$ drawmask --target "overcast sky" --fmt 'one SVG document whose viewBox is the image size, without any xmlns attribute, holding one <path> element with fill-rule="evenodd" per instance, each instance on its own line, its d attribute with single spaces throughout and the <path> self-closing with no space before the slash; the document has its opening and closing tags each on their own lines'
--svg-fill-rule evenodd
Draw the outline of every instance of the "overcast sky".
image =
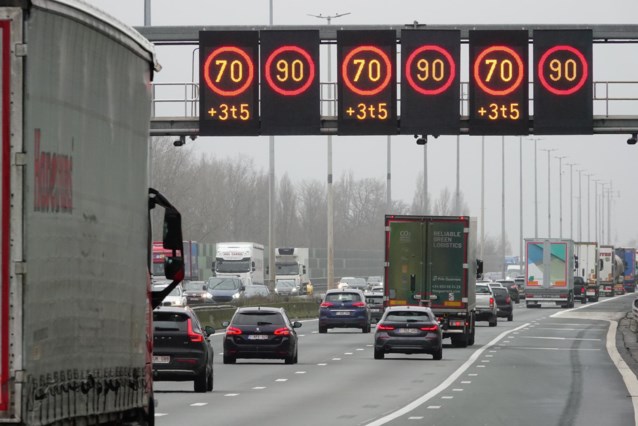
<svg viewBox="0 0 638 426">
<path fill-rule="evenodd" d="M 351 13 L 332 21 L 333 25 L 374 24 L 395 26 L 415 22 L 430 24 L 634 24 L 638 15 L 638 2 L 634 0 L 608 0 L 604 2 L 584 2 L 580 0 L 541 0 L 522 2 L 507 0 L 459 1 L 400 1 L 372 0 L 311 2 L 299 0 L 274 0 L 274 24 L 279 25 L 320 25 L 326 22 L 307 15 Z M 591 178 L 613 183 L 616 198 L 613 202 L 612 225 L 612 244 L 624 245 L 637 238 L 638 192 L 635 187 L 638 158 L 638 147 L 625 144 L 629 134 L 588 136 L 542 136 L 538 143 L 538 228 L 540 237 L 548 236 L 548 180 L 547 153 L 539 149 L 556 149 L 551 155 L 552 237 L 559 237 L 559 162 L 554 156 L 563 156 L 563 237 L 570 237 L 570 176 L 568 163 L 574 163 L 574 239 L 578 241 L 578 182 L 576 170 L 583 169 L 582 240 L 594 240 L 594 182 L 591 182 L 590 230 L 587 229 L 587 173 L 594 174 Z M 153 0 L 150 22 L 154 25 L 267 25 L 269 21 L 269 1 Z M 333 172 L 336 179 L 350 170 L 356 178 L 371 177 L 386 180 L 386 136 L 333 137 Z M 326 137 L 276 137 L 276 174 L 279 179 L 285 172 L 296 182 L 309 178 L 326 182 L 327 162 Z M 423 168 L 423 148 L 416 145 L 411 135 L 392 136 L 392 197 L 411 203 L 417 179 Z M 595 44 L 593 78 L 595 82 L 612 81 L 638 81 L 638 44 Z M 196 154 L 250 159 L 265 172 L 268 167 L 268 137 L 241 138 L 235 137 L 218 138 L 202 137 L 191 143 Z M 486 233 L 492 236 L 501 235 L 501 137 L 485 137 L 486 164 L 485 175 Z M 428 171 L 430 195 L 436 198 L 446 186 L 453 192 L 456 184 L 456 136 L 443 136 L 428 143 Z M 506 229 L 514 254 L 518 254 L 519 218 L 519 137 L 505 137 L 505 176 Z M 460 186 L 474 216 L 480 217 L 481 137 L 461 136 L 461 161 Z M 163 70 L 155 76 L 155 83 L 192 82 L 194 46 L 158 47 L 157 52 Z M 530 137 L 523 137 L 523 237 L 534 237 L 534 144 Z M 89 0 L 92 4 L 132 26 L 143 26 L 144 0 Z M 638 102 L 613 105 L 613 114 L 638 115 Z M 630 93 L 638 100 L 638 83 L 618 89 L 618 93 Z M 467 53 L 461 59 L 461 81 L 467 81 Z M 595 102 L 594 115 L 603 114 L 604 102 Z"/>
</svg>

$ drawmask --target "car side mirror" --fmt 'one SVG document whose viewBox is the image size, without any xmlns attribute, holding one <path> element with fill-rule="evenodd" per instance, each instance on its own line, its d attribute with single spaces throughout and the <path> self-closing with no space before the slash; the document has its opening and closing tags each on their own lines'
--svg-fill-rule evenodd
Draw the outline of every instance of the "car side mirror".
<svg viewBox="0 0 638 426">
<path fill-rule="evenodd" d="M 230 321 L 223 321 L 222 323 L 222 327 L 228 327 L 230 323 Z"/>
<path fill-rule="evenodd" d="M 208 336 L 215 334 L 215 329 L 211 326 L 205 326 L 205 332 L 206 332 Z"/>
<path fill-rule="evenodd" d="M 244 285 L 243 285 L 241 286 L 240 287 L 240 291 L 245 291 L 245 289 L 246 289 Z"/>
<path fill-rule="evenodd" d="M 181 271 L 183 277 L 184 263 L 183 258 L 178 256 L 172 257 L 166 257 L 164 261 L 164 265 L 165 277 L 170 280 L 174 280 L 178 275 Z"/>
<path fill-rule="evenodd" d="M 296 322 L 293 322 L 293 328 L 298 328 L 302 327 L 302 323 L 298 321 L 294 321 Z"/>
</svg>

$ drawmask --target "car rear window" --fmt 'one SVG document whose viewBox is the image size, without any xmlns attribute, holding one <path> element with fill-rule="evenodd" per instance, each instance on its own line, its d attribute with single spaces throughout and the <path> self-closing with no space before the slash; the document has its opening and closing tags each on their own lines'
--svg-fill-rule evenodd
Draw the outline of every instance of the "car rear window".
<svg viewBox="0 0 638 426">
<path fill-rule="evenodd" d="M 280 313 L 272 312 L 256 312 L 243 312 L 237 313 L 232 322 L 233 324 L 238 325 L 285 325 L 285 321 Z"/>
<path fill-rule="evenodd" d="M 399 322 L 403 321 L 414 322 L 427 322 L 432 320 L 430 316 L 426 312 L 404 311 L 393 311 L 386 316 L 385 321 L 392 321 Z"/>
<path fill-rule="evenodd" d="M 189 317 L 187 315 L 179 313 L 163 312 L 153 312 L 153 321 L 154 327 L 156 331 L 179 331 L 186 332 L 187 328 L 187 321 Z"/>
<path fill-rule="evenodd" d="M 476 293 L 479 294 L 490 294 L 493 292 L 491 292 L 489 287 L 484 285 L 481 285 L 476 287 Z"/>
<path fill-rule="evenodd" d="M 494 287 L 493 290 L 495 295 L 507 295 L 510 293 L 504 288 Z"/>
<path fill-rule="evenodd" d="M 366 303 L 372 305 L 379 305 L 383 304 L 383 296 L 366 296 Z"/>
<path fill-rule="evenodd" d="M 325 296 L 325 301 L 330 302 L 357 302 L 361 301 L 361 296 L 357 293 L 353 293 L 342 292 L 338 293 L 330 293 Z"/>
</svg>

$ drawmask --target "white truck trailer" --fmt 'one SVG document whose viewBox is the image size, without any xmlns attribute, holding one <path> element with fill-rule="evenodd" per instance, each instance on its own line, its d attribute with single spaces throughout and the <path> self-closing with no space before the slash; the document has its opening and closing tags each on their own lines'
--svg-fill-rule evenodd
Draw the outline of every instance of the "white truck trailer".
<svg viewBox="0 0 638 426">
<path fill-rule="evenodd" d="M 570 308 L 574 307 L 574 295 L 573 291 L 574 285 L 574 241 L 565 239 L 526 239 L 526 262 L 525 285 L 526 304 L 528 308 L 540 307 L 542 303 L 549 303 Z"/>
<path fill-rule="evenodd" d="M 308 284 L 310 281 L 307 273 L 309 257 L 309 248 L 289 248 L 275 248 L 275 265 L 276 269 L 275 280 L 294 280 L 295 284 L 299 290 L 299 294 L 308 294 Z"/>
<path fill-rule="evenodd" d="M 594 302 L 598 301 L 599 297 L 599 265 L 600 267 L 598 242 L 575 242 L 575 252 L 577 263 L 575 275 L 582 277 L 585 283 L 585 296 L 587 301 Z"/>
<path fill-rule="evenodd" d="M 601 296 L 613 296 L 614 292 L 615 279 L 618 274 L 616 271 L 615 247 L 611 245 L 601 245 L 599 248 L 599 263 L 600 267 L 599 272 L 599 287 Z"/>
<path fill-rule="evenodd" d="M 224 242 L 216 244 L 216 257 L 212 268 L 216 277 L 240 277 L 245 285 L 264 285 L 264 245 L 253 242 Z"/>
</svg>

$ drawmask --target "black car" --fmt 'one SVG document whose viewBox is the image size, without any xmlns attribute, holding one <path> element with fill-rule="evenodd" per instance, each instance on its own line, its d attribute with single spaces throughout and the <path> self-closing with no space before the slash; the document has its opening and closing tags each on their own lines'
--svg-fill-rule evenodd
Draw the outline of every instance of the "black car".
<svg viewBox="0 0 638 426">
<path fill-rule="evenodd" d="M 520 296 L 518 287 L 515 281 L 513 280 L 498 280 L 503 286 L 504 287 L 508 289 L 510 296 L 514 303 L 518 304 L 519 302 L 520 304 Z"/>
<path fill-rule="evenodd" d="M 223 364 L 234 364 L 238 358 L 265 359 L 284 359 L 286 364 L 296 364 L 298 359 L 298 339 L 295 329 L 303 325 L 299 322 L 291 322 L 283 308 L 259 307 L 246 307 L 237 309 L 231 320 L 222 323 L 226 328 L 223 360 Z"/>
<path fill-rule="evenodd" d="M 361 328 L 363 333 L 369 333 L 371 329 L 371 316 L 370 309 L 365 301 L 365 295 L 361 290 L 348 288 L 328 290 L 320 306 L 319 311 L 318 329 L 319 333 L 326 333 L 329 328 Z"/>
<path fill-rule="evenodd" d="M 383 315 L 384 311 L 384 302 L 383 304 L 384 295 L 381 293 L 365 293 L 365 301 L 369 308 L 371 316 L 371 321 L 378 323 Z"/>
<path fill-rule="evenodd" d="M 587 304 L 587 293 L 586 295 L 587 287 L 583 277 L 578 276 L 574 276 L 574 300 L 580 300 L 582 304 Z"/>
<path fill-rule="evenodd" d="M 216 332 L 211 326 L 202 327 L 194 311 L 187 307 L 170 307 L 160 306 L 153 311 L 153 336 L 154 340 L 153 353 L 153 376 L 155 381 L 194 381 L 194 392 L 204 392 L 213 390 L 213 347 L 208 337 Z"/>
<path fill-rule="evenodd" d="M 508 321 L 513 321 L 513 305 L 511 297 L 507 288 L 501 287 L 492 287 L 492 289 L 497 306 L 497 317 L 506 317 Z"/>
<path fill-rule="evenodd" d="M 374 343 L 374 359 L 383 359 L 386 353 L 402 353 L 409 354 L 422 353 L 431 354 L 436 361 L 442 359 L 442 333 L 435 316 L 430 308 L 411 306 L 388 307 L 376 328 Z"/>
</svg>

